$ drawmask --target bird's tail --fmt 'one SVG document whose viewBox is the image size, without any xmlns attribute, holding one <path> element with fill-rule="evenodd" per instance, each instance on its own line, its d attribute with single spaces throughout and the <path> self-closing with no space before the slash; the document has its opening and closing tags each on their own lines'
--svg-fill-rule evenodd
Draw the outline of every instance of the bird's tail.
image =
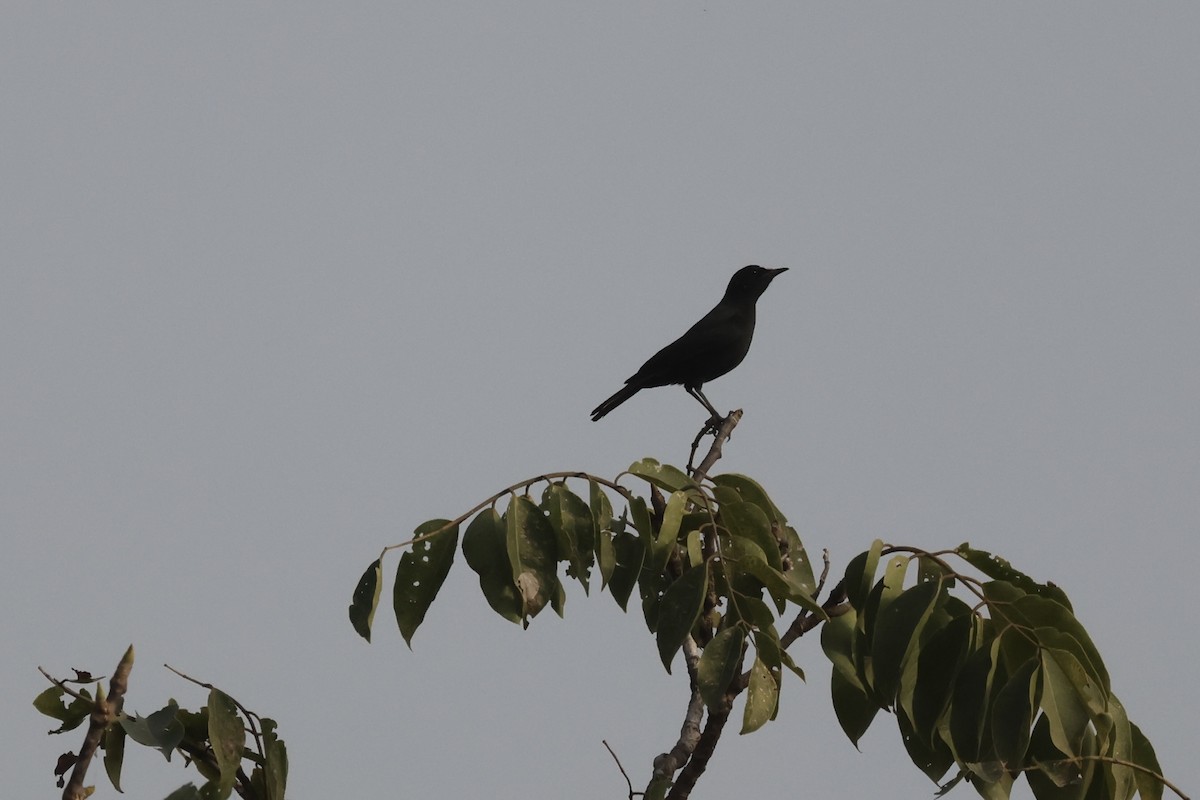
<svg viewBox="0 0 1200 800">
<path fill-rule="evenodd" d="M 643 388 L 629 383 L 620 390 L 603 402 L 591 412 L 591 417 L 592 421 L 597 421 L 630 398 Z"/>
</svg>

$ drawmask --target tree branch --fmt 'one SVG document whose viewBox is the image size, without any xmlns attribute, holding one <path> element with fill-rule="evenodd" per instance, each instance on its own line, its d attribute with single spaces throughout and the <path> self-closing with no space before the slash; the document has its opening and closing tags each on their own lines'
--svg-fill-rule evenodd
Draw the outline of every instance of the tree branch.
<svg viewBox="0 0 1200 800">
<path fill-rule="evenodd" d="M 733 430 L 743 416 L 743 411 L 739 409 L 730 412 L 722 421 L 720 425 L 714 432 L 710 423 L 705 426 L 697 436 L 693 443 L 691 456 L 689 458 L 688 473 L 698 484 L 705 479 L 709 470 L 721 456 L 723 443 L 729 439 Z M 693 469 L 691 463 L 699 443 L 704 434 L 713 430 L 714 439 L 709 451 L 699 465 Z"/>
<path fill-rule="evenodd" d="M 84 786 L 88 768 L 100 744 L 104 731 L 120 715 L 134 659 L 134 647 L 130 645 L 118 664 L 110 682 L 107 698 L 98 690 L 90 716 L 89 727 L 70 777 L 63 794 L 63 800 L 83 800 L 91 793 Z"/>
<path fill-rule="evenodd" d="M 690 698 L 679 738 L 669 753 L 663 753 L 653 761 L 652 782 L 664 778 L 668 780 L 689 760 L 701 738 L 701 723 L 704 712 L 704 703 L 699 690 L 697 667 L 702 651 L 690 635 L 684 642 L 683 651 L 689 676 L 690 690 Z"/>
</svg>

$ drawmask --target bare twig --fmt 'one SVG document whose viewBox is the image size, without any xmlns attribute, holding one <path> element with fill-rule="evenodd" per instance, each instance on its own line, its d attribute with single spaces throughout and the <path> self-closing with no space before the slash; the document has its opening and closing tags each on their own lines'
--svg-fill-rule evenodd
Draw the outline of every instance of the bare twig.
<svg viewBox="0 0 1200 800">
<path fill-rule="evenodd" d="M 628 796 L 629 800 L 633 800 L 634 796 L 642 796 L 643 793 L 634 791 L 631 780 L 622 765 L 619 759 L 611 747 L 606 740 L 602 740 L 602 743 L 611 755 L 619 770 L 626 781 L 628 789 Z"/>
<path fill-rule="evenodd" d="M 107 698 L 99 690 L 92 704 L 88 730 L 63 795 L 63 800 L 83 800 L 91 793 L 84 785 L 88 768 L 100 744 L 104 731 L 120 715 L 134 660 L 134 647 L 130 645 L 118 664 L 111 679 Z M 60 682 L 55 681 L 56 685 L 62 686 Z"/>
</svg>

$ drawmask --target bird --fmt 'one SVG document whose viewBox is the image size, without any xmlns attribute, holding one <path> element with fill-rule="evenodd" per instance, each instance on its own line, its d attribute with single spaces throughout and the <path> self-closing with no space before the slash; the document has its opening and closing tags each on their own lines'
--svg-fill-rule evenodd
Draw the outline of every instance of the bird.
<svg viewBox="0 0 1200 800">
<path fill-rule="evenodd" d="M 721 420 L 721 416 L 702 392 L 702 385 L 724 375 L 739 365 L 748 353 L 755 325 L 756 302 L 776 276 L 786 271 L 786 267 L 772 269 L 750 264 L 738 270 L 732 277 L 720 302 L 684 334 L 649 358 L 633 376 L 626 380 L 624 387 L 596 407 L 590 414 L 592 421 L 598 421 L 642 389 L 668 385 L 682 384 L 687 392 L 705 406 L 711 415 L 710 422 Z"/>
</svg>

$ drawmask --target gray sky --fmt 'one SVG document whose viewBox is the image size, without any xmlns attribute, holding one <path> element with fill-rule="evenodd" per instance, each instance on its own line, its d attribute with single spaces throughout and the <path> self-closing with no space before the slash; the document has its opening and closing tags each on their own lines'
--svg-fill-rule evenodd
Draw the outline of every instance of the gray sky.
<svg viewBox="0 0 1200 800">
<path fill-rule="evenodd" d="M 52 796 L 52 763 L 81 737 L 51 738 L 29 701 L 45 686 L 35 667 L 109 672 L 128 642 L 139 648 L 128 708 L 148 714 L 171 696 L 194 708 L 204 695 L 158 666 L 167 661 L 279 721 L 291 755 L 291 797 L 620 797 L 625 785 L 600 742 L 607 738 L 639 784 L 679 731 L 687 679 L 664 674 L 640 616 L 572 589 L 564 622 L 547 612 L 525 633 L 491 613 L 461 560 L 408 652 L 382 612 L 372 646 L 355 637 L 344 611 L 356 579 L 375 555 L 428 517 L 455 516 L 506 484 L 556 468 L 614 474 L 643 455 L 681 464 L 704 412 L 678 388 L 647 391 L 596 425 L 586 413 L 717 300 L 733 270 L 748 263 L 790 267 L 761 300 L 756 346 L 739 370 L 705 388 L 715 405 L 747 411 L 721 466 L 758 477 L 800 530 L 812 554 L 829 547 L 836 571 L 875 538 L 936 549 L 968 540 L 1066 588 L 1107 661 L 1118 696 L 1155 745 L 1169 778 L 1200 792 L 1194 671 L 1200 520 L 1200 146 L 1200 8 L 1194 4 L 527 3 L 339 4 L 7 5 L 0 15 L 0 249 L 0 523 L 5 787 L 12 797 Z M 700 787 L 701 797 L 811 795 L 928 797 L 934 788 L 905 758 L 892 718 L 879 717 L 858 754 L 839 731 L 828 703 L 828 667 L 813 636 L 792 648 L 810 682 L 784 681 L 780 719 L 749 738 L 728 734 Z M 129 797 L 160 797 L 195 774 L 131 748 L 125 772 Z"/>
</svg>

